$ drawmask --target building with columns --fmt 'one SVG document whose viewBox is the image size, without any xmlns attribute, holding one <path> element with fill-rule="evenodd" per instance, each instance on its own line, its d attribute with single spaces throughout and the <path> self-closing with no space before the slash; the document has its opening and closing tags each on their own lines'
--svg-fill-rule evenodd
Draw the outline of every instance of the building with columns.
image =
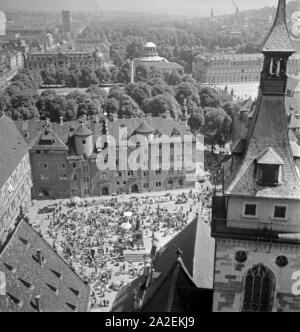
<svg viewBox="0 0 300 332">
<path fill-rule="evenodd" d="M 259 81 L 264 59 L 261 54 L 216 54 L 207 56 L 200 55 L 196 56 L 193 62 L 193 76 L 199 81 L 203 83 L 212 83 L 216 84 L 229 83 L 240 83 L 255 82 Z M 300 72 L 300 54 L 293 54 L 290 59 L 287 71 L 288 75 L 298 75 Z"/>
<path fill-rule="evenodd" d="M 297 278 L 296 274 L 300 269 L 300 185 L 299 158 L 293 152 L 289 135 L 285 105 L 288 61 L 294 50 L 286 25 L 286 0 L 279 0 L 277 14 L 272 28 L 265 41 L 262 52 L 264 57 L 263 70 L 261 74 L 259 94 L 251 121 L 246 136 L 234 145 L 231 158 L 224 165 L 224 186 L 222 192 L 216 192 L 213 199 L 212 226 L 212 235 L 216 240 L 213 311 L 218 312 L 226 311 L 241 312 L 298 312 L 300 308 L 300 297 L 293 292 Z"/>
<path fill-rule="evenodd" d="M 97 50 L 93 51 L 66 51 L 58 52 L 60 51 L 46 52 L 32 52 L 28 53 L 25 62 L 25 67 L 31 70 L 45 70 L 53 67 L 57 70 L 65 68 L 78 67 L 91 67 L 95 69 L 102 67 L 103 63 L 103 57 L 101 53 Z"/>
</svg>

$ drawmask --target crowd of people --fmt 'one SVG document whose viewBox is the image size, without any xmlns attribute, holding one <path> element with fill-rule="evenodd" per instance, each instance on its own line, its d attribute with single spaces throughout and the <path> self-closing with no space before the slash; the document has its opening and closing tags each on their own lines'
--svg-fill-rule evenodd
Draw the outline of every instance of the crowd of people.
<svg viewBox="0 0 300 332">
<path fill-rule="evenodd" d="M 170 240 L 190 222 L 200 214 L 205 222 L 209 222 L 210 214 L 211 192 L 207 190 L 201 193 L 191 192 L 177 195 L 167 194 L 163 196 L 144 196 L 104 198 L 72 201 L 58 201 L 51 213 L 44 214 L 44 221 L 36 227 L 55 249 L 70 265 L 91 287 L 91 303 L 92 309 L 108 310 L 113 301 L 114 297 L 120 289 L 132 280 L 143 274 L 146 267 L 151 263 L 150 258 L 151 248 L 155 240 L 160 247 Z"/>
</svg>

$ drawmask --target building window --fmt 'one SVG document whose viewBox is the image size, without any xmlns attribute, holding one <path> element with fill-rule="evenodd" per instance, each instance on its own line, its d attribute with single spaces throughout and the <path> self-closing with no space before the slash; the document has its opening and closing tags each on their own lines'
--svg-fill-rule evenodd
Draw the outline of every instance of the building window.
<svg viewBox="0 0 300 332">
<path fill-rule="evenodd" d="M 49 179 L 49 174 L 42 174 L 41 176 L 41 180 L 44 181 L 48 181 Z"/>
<path fill-rule="evenodd" d="M 275 219 L 279 219 L 286 220 L 287 212 L 287 207 L 285 206 L 275 206 L 274 211 L 274 217 Z"/>
<path fill-rule="evenodd" d="M 269 312 L 272 310 L 273 298 L 273 292 L 275 288 L 275 279 L 273 273 L 263 265 L 257 265 L 250 269 L 247 273 L 244 280 L 244 298 L 242 311 L 247 312 Z"/>
<path fill-rule="evenodd" d="M 44 162 L 40 164 L 40 167 L 44 169 L 48 169 L 48 163 Z"/>
<path fill-rule="evenodd" d="M 279 184 L 279 180 L 280 166 L 278 165 L 260 165 L 259 168 L 259 184 L 264 185 L 274 185 Z"/>
<path fill-rule="evenodd" d="M 258 204 L 256 203 L 245 203 L 244 206 L 244 210 L 243 217 L 250 218 L 257 218 L 257 214 Z"/>
<path fill-rule="evenodd" d="M 60 176 L 60 180 L 63 181 L 67 181 L 68 178 L 66 174 L 61 174 Z"/>
</svg>

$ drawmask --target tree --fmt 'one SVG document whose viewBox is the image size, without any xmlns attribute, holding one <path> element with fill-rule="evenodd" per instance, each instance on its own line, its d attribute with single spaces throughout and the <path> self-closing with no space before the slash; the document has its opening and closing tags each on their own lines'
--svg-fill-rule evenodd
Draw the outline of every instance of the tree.
<svg viewBox="0 0 300 332">
<path fill-rule="evenodd" d="M 197 89 L 194 85 L 188 82 L 184 82 L 175 87 L 175 95 L 176 99 L 180 105 L 183 105 L 185 101 L 193 101 L 197 103 L 197 105 L 200 101 L 200 100 Z"/>
<path fill-rule="evenodd" d="M 108 96 L 109 100 L 111 98 L 117 99 L 116 100 L 120 101 L 120 99 L 124 96 L 125 92 L 118 86 L 116 85 L 112 87 L 109 92 Z"/>
<path fill-rule="evenodd" d="M 168 84 L 173 86 L 180 85 L 178 84 L 182 83 L 183 79 L 182 75 L 179 74 L 177 70 L 173 70 L 171 74 L 169 75 L 168 80 Z"/>
<path fill-rule="evenodd" d="M 123 95 L 121 98 L 120 103 L 120 107 L 119 112 L 118 114 L 120 118 L 125 117 L 125 118 L 132 117 L 140 117 L 144 115 L 144 114 L 140 109 L 138 105 L 131 97 L 127 95 Z"/>
<path fill-rule="evenodd" d="M 77 118 L 77 109 L 76 104 L 74 100 L 67 99 L 66 97 L 62 96 L 57 96 L 57 97 L 49 99 L 45 108 L 41 113 L 41 117 L 45 118 L 49 118 L 52 122 L 58 122 L 60 121 L 60 117 L 63 117 L 65 121 L 74 120 Z"/>
<path fill-rule="evenodd" d="M 104 67 L 98 68 L 95 72 L 96 75 L 100 84 L 109 83 L 111 80 L 111 75 L 110 71 L 106 68 Z"/>
<path fill-rule="evenodd" d="M 15 109 L 11 109 L 8 111 L 8 115 L 12 120 L 17 121 L 26 121 L 30 120 L 39 119 L 40 117 L 40 115 L 38 109 L 34 106 L 32 105 L 28 107 L 20 107 Z"/>
<path fill-rule="evenodd" d="M 90 85 L 99 84 L 99 82 L 95 73 L 92 68 L 88 67 L 84 67 L 81 71 L 80 81 L 80 85 L 84 87 L 89 87 Z"/>
<path fill-rule="evenodd" d="M 137 41 L 133 41 L 127 45 L 126 51 L 127 57 L 128 58 L 132 57 L 137 58 L 141 57 L 143 54 L 143 44 L 141 42 Z"/>
<path fill-rule="evenodd" d="M 58 97 L 58 94 L 54 91 L 56 90 L 45 90 L 41 95 L 38 100 L 36 104 L 37 107 L 40 113 L 41 114 L 45 114 L 47 113 L 50 106 L 49 105 L 51 101 L 52 100 Z"/>
<path fill-rule="evenodd" d="M 88 88 L 85 93 L 90 96 L 94 103 L 98 105 L 99 105 L 102 109 L 105 104 L 107 100 L 107 94 L 104 89 L 100 88 L 97 85 L 93 85 Z"/>
<path fill-rule="evenodd" d="M 171 116 L 175 119 L 179 119 L 178 118 L 181 113 L 181 107 L 173 96 L 168 94 L 161 94 L 163 95 L 158 95 L 152 98 L 149 98 L 145 100 L 142 108 L 146 114 L 150 114 L 154 117 L 164 116 L 168 112 L 170 112 Z"/>
<path fill-rule="evenodd" d="M 135 100 L 135 102 L 141 107 L 143 103 L 144 100 L 151 97 L 151 87 L 145 83 L 139 82 L 141 83 L 132 83 L 126 86 L 125 93 Z"/>
<path fill-rule="evenodd" d="M 111 99 L 108 99 L 106 106 L 106 111 L 109 117 L 112 114 L 118 114 L 120 107 L 120 102 L 114 98 L 109 98 Z"/>
<path fill-rule="evenodd" d="M 199 92 L 200 97 L 202 106 L 203 108 L 207 107 L 211 107 L 216 108 L 220 106 L 220 100 L 218 95 L 215 90 L 206 87 L 204 88 L 200 87 Z"/>
<path fill-rule="evenodd" d="M 142 64 L 138 64 L 135 69 L 135 81 L 138 82 L 144 82 L 148 80 L 149 79 L 149 75 L 150 71 L 149 68 Z"/>
<path fill-rule="evenodd" d="M 232 121 L 230 117 L 226 113 L 223 109 L 217 108 L 219 109 L 207 108 L 205 111 L 205 124 L 202 129 L 205 139 L 206 144 L 211 145 L 212 153 L 215 145 L 223 146 L 230 141 L 231 137 Z"/>
<path fill-rule="evenodd" d="M 187 105 L 187 111 L 189 115 L 188 125 L 190 126 L 193 131 L 200 131 L 203 125 L 205 120 L 204 117 L 204 112 L 202 108 L 197 105 L 194 101 L 189 101 Z"/>
</svg>

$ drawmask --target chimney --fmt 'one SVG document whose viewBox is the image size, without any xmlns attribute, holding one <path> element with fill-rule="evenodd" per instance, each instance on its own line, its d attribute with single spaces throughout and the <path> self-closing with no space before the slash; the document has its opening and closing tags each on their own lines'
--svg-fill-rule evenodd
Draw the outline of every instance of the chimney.
<svg viewBox="0 0 300 332">
<path fill-rule="evenodd" d="M 83 115 L 82 118 L 83 124 L 86 124 L 87 120 L 87 119 L 86 115 Z"/>
<path fill-rule="evenodd" d="M 50 123 L 51 123 L 49 118 L 46 118 L 46 125 L 50 125 Z"/>
<path fill-rule="evenodd" d="M 146 117 L 146 118 L 151 119 L 152 117 L 151 113 L 148 113 Z"/>
<path fill-rule="evenodd" d="M 100 118 L 99 119 L 99 115 L 98 113 L 95 117 L 95 120 L 96 124 L 99 124 Z"/>
<path fill-rule="evenodd" d="M 165 115 L 166 117 L 166 119 L 171 119 L 171 112 L 169 111 L 167 111 Z"/>
<path fill-rule="evenodd" d="M 134 58 L 132 57 L 130 57 L 130 83 L 134 83 L 134 77 L 135 73 L 134 68 Z"/>
<path fill-rule="evenodd" d="M 35 305 L 37 312 L 43 312 L 41 310 L 40 299 L 40 295 L 36 295 L 38 296 L 35 296 Z"/>
<path fill-rule="evenodd" d="M 62 126 L 64 122 L 63 119 L 62 115 L 60 118 L 60 126 Z"/>
</svg>

